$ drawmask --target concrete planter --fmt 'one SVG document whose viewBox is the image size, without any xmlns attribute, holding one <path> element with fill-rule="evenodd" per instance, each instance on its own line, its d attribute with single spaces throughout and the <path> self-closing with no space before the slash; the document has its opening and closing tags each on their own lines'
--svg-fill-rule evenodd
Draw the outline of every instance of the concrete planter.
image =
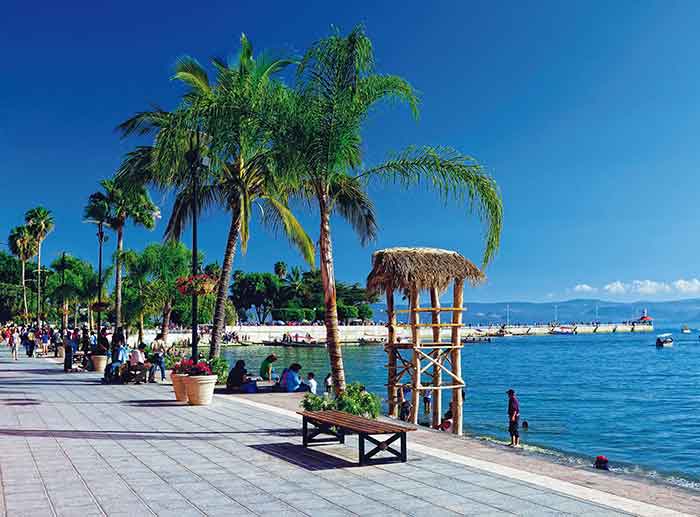
<svg viewBox="0 0 700 517">
<path fill-rule="evenodd" d="M 104 373 L 107 363 L 107 355 L 92 355 L 92 361 L 94 368 L 95 373 Z"/>
<path fill-rule="evenodd" d="M 185 402 L 188 400 L 187 393 L 186 385 L 186 381 L 188 377 L 186 374 L 181 374 L 171 373 L 171 377 L 173 388 L 175 395 L 177 401 L 181 402 Z"/>
<path fill-rule="evenodd" d="M 188 401 L 189 405 L 209 405 L 213 398 L 214 389 L 217 381 L 217 375 L 207 375 L 205 376 L 189 376 L 186 380 L 186 386 Z"/>
</svg>

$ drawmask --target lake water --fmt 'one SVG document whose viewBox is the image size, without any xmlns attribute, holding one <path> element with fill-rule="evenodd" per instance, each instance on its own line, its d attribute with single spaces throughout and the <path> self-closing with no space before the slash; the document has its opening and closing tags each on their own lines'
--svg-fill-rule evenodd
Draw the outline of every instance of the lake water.
<svg viewBox="0 0 700 517">
<path fill-rule="evenodd" d="M 616 334 L 501 338 L 492 342 L 465 345 L 462 355 L 462 370 L 468 385 L 464 411 L 464 429 L 469 435 L 507 441 L 506 391 L 510 386 L 516 390 L 521 404 L 521 420 L 529 421 L 530 431 L 521 433 L 522 441 L 561 461 L 590 463 L 597 454 L 606 455 L 615 469 L 659 478 L 700 489 L 700 342 L 697 333 L 686 335 L 674 332 L 674 348 L 658 349 L 654 347 L 655 334 Z M 329 370 L 326 349 L 301 349 L 259 346 L 228 349 L 225 353 L 229 360 L 244 359 L 249 370 L 256 371 L 263 357 L 272 352 L 278 354 L 277 372 L 292 362 L 303 364 L 303 372 L 314 371 L 320 386 Z M 382 347 L 344 347 L 346 375 L 349 381 L 359 381 L 384 400 L 386 396 L 386 357 Z"/>
</svg>

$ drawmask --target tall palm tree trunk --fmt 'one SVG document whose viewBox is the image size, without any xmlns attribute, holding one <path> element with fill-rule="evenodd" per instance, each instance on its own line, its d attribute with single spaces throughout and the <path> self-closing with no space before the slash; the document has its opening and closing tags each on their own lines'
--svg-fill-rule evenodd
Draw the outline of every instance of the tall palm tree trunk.
<svg viewBox="0 0 700 517">
<path fill-rule="evenodd" d="M 123 225 L 119 225 L 117 229 L 117 249 L 115 263 L 116 270 L 115 271 L 115 325 L 117 329 L 122 326 L 122 270 L 121 263 L 123 247 Z"/>
<path fill-rule="evenodd" d="M 143 301 L 144 297 L 143 286 L 142 282 L 139 282 L 139 298 L 141 306 L 139 310 L 138 331 L 138 343 L 140 344 L 144 342 L 144 320 Z"/>
<path fill-rule="evenodd" d="M 330 208 L 328 204 L 328 197 L 324 195 L 319 198 L 319 208 L 321 221 L 319 242 L 320 254 L 320 268 L 324 293 L 326 338 L 335 395 L 339 395 L 346 389 L 342 352 L 340 341 L 336 294 L 331 234 L 330 229 Z"/>
<path fill-rule="evenodd" d="M 26 261 L 22 260 L 21 263 L 21 274 L 23 294 L 24 314 L 25 323 L 29 322 L 28 321 L 28 303 L 27 299 L 26 278 L 25 272 L 26 270 Z"/>
<path fill-rule="evenodd" d="M 172 309 L 172 305 L 169 300 L 164 307 L 163 311 L 161 331 L 164 341 L 167 345 L 167 339 L 168 337 L 170 320 Z"/>
<path fill-rule="evenodd" d="M 225 327 L 225 309 L 228 296 L 229 283 L 237 245 L 237 241 L 240 233 L 241 217 L 240 209 L 233 211 L 229 230 L 227 240 L 221 273 L 217 289 L 217 295 L 215 304 L 213 328 L 211 337 L 210 358 L 220 356 L 221 342 Z"/>
<path fill-rule="evenodd" d="M 140 344 L 144 342 L 144 316 L 142 311 L 139 312 L 138 333 L 138 343 Z"/>
<path fill-rule="evenodd" d="M 37 261 L 37 306 L 36 319 L 38 323 L 41 319 L 41 240 L 39 240 L 38 248 Z"/>
</svg>

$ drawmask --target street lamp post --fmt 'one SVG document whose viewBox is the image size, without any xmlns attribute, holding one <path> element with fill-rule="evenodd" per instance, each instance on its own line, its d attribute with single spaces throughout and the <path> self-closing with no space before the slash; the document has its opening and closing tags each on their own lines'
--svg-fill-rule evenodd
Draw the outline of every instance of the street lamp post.
<svg viewBox="0 0 700 517">
<path fill-rule="evenodd" d="M 97 236 L 99 244 L 98 273 L 98 300 L 97 323 L 98 335 L 100 335 L 101 327 L 102 296 L 102 278 L 103 256 L 103 245 L 105 238 L 103 227 L 104 223 L 101 220 L 98 224 L 98 229 Z"/>
<path fill-rule="evenodd" d="M 66 255 L 65 250 L 62 254 L 61 265 L 61 335 L 60 333 L 62 339 L 65 335 L 67 314 L 68 313 L 64 312 L 66 309 L 65 290 L 65 279 L 66 259 Z M 59 353 L 58 347 L 54 342 L 54 354 L 57 358 Z"/>
<path fill-rule="evenodd" d="M 199 163 L 198 144 L 195 148 L 191 148 L 187 153 L 187 158 L 190 168 L 191 179 L 193 192 L 192 193 L 192 250 L 191 273 L 193 277 L 198 273 L 198 243 L 197 226 L 198 204 L 198 171 Z M 198 293 L 193 288 L 191 304 L 191 325 L 192 329 L 191 342 L 191 354 L 192 358 L 195 362 L 199 359 L 198 350 Z M 198 133 L 197 135 L 197 144 L 198 142 Z"/>
</svg>

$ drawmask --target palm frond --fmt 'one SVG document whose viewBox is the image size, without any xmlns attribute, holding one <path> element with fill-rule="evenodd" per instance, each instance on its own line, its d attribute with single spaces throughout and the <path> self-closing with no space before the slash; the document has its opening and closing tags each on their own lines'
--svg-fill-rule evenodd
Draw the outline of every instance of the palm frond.
<svg viewBox="0 0 700 517">
<path fill-rule="evenodd" d="M 419 111 L 419 99 L 417 94 L 411 85 L 406 81 L 398 76 L 374 74 L 363 78 L 359 80 L 357 91 L 357 96 L 359 104 L 359 109 L 363 110 L 367 109 L 377 102 L 383 99 L 401 101 L 406 102 L 409 106 L 414 117 L 418 119 Z"/>
<path fill-rule="evenodd" d="M 499 247 L 503 216 L 503 207 L 500 192 L 493 178 L 472 158 L 447 147 L 422 147 L 409 149 L 380 165 L 364 171 L 360 176 L 367 179 L 376 178 L 383 181 L 396 182 L 408 187 L 427 185 L 437 191 L 444 201 L 453 200 L 459 202 L 466 201 L 469 209 L 481 219 L 485 227 L 485 248 L 482 262 L 485 267 L 494 257 Z"/>
<path fill-rule="evenodd" d="M 177 59 L 175 69 L 175 73 L 172 79 L 180 81 L 187 85 L 198 95 L 210 95 L 212 92 L 207 73 L 201 64 L 195 58 L 188 56 L 182 56 Z"/>
<path fill-rule="evenodd" d="M 311 268 L 315 268 L 315 247 L 312 240 L 299 222 L 290 210 L 281 200 L 277 199 L 273 196 L 267 196 L 261 199 L 263 200 L 264 224 L 274 231 L 280 231 L 289 241 L 292 245 L 298 249 L 307 263 Z"/>
<path fill-rule="evenodd" d="M 179 191 L 174 201 L 172 211 L 165 230 L 164 237 L 165 241 L 179 241 L 185 229 L 191 222 L 195 208 L 192 188 L 190 187 Z M 220 199 L 220 194 L 215 185 L 206 185 L 200 187 L 197 198 L 198 198 L 197 214 L 201 214 L 213 207 Z"/>
<path fill-rule="evenodd" d="M 359 180 L 348 176 L 339 175 L 334 177 L 330 185 L 329 193 L 333 204 L 332 208 L 350 224 L 358 236 L 363 246 L 375 239 L 378 232 L 374 205 Z"/>
</svg>

